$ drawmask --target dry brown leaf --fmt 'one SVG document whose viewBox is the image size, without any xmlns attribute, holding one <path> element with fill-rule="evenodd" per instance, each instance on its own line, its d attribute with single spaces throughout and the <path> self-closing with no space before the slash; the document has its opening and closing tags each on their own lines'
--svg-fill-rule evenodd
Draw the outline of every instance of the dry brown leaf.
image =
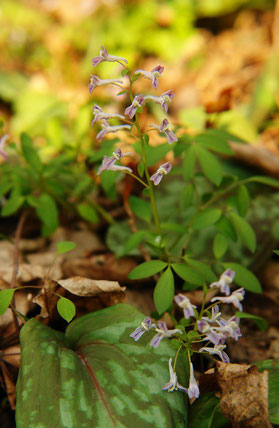
<svg viewBox="0 0 279 428">
<path fill-rule="evenodd" d="M 218 384 L 221 391 L 220 396 L 220 406 L 225 416 L 231 421 L 233 428 L 271 428 L 272 426 L 269 421 L 268 404 L 268 372 L 259 373 L 256 366 L 252 366 L 233 364 L 227 364 L 222 362 L 218 362 L 216 371 Z"/>
<path fill-rule="evenodd" d="M 124 292 L 126 288 L 125 287 L 121 287 L 117 281 L 98 280 L 94 280 L 83 277 L 77 276 L 70 278 L 66 279 L 57 281 L 59 285 L 60 285 L 67 290 L 76 295 L 81 296 L 94 296 L 105 293 L 120 292 Z"/>
<path fill-rule="evenodd" d="M 19 267 L 17 276 L 17 280 L 23 282 L 28 282 L 34 279 L 40 278 L 44 278 L 45 272 L 42 266 L 36 265 L 24 264 L 20 264 Z M 13 265 L 1 265 L 0 268 L 0 275 L 1 279 L 9 283 L 10 283 L 12 278 L 14 267 Z"/>
<path fill-rule="evenodd" d="M 41 307 L 41 311 L 40 316 L 43 318 L 51 317 L 53 313 L 56 309 L 56 305 L 58 298 L 53 292 L 55 292 L 58 286 L 56 281 L 53 281 L 49 279 L 46 283 L 44 287 L 45 288 L 42 288 L 41 292 L 33 298 L 32 302 L 37 304 Z"/>
<path fill-rule="evenodd" d="M 18 368 L 19 368 L 20 362 L 20 346 L 18 343 L 17 345 L 11 346 L 7 348 L 3 351 L 3 354 L 1 351 L 1 359 L 6 362 Z"/>
<path fill-rule="evenodd" d="M 6 392 L 12 409 L 15 410 L 16 404 L 16 390 L 15 392 L 16 384 L 16 378 L 15 369 L 12 368 L 14 367 L 8 368 L 7 365 L 2 361 L 1 360 L 1 365 L 2 377 L 1 382 L 3 387 Z"/>
</svg>

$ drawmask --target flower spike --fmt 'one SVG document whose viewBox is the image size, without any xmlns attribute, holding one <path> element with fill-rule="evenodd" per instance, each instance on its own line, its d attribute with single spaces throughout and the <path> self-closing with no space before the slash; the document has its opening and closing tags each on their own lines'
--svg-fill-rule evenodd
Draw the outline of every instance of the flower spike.
<svg viewBox="0 0 279 428">
<path fill-rule="evenodd" d="M 95 67 L 99 64 L 104 61 L 111 62 L 115 62 L 115 61 L 119 62 L 124 61 L 122 62 L 128 63 L 127 59 L 124 59 L 126 58 L 110 55 L 109 56 L 107 49 L 103 46 L 102 46 L 100 51 L 99 56 L 95 57 L 92 59 L 92 63 L 93 67 Z"/>
</svg>

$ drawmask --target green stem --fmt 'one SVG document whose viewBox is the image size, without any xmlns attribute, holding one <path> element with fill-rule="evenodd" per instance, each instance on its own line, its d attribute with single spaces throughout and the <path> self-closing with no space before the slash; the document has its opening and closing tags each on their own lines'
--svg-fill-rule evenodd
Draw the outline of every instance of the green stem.
<svg viewBox="0 0 279 428">
<path fill-rule="evenodd" d="M 114 220 L 112 216 L 104 210 L 102 206 L 99 205 L 96 201 L 92 200 L 88 201 L 88 203 L 92 205 L 99 213 L 109 224 L 113 224 L 114 222 Z"/>
<path fill-rule="evenodd" d="M 176 353 L 175 356 L 173 366 L 174 373 L 175 371 L 177 361 L 178 355 L 180 351 L 183 346 L 183 344 L 181 344 Z"/>
<path fill-rule="evenodd" d="M 126 174 L 130 175 L 131 176 L 142 184 L 144 187 L 149 188 L 147 184 L 145 182 L 135 175 L 134 174 L 127 171 Z"/>
</svg>

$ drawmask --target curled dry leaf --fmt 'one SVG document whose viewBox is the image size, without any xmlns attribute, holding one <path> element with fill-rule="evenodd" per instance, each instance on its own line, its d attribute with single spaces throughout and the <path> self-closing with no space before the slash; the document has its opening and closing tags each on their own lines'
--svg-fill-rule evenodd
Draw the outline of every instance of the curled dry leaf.
<svg viewBox="0 0 279 428">
<path fill-rule="evenodd" d="M 117 281 L 98 280 L 94 280 L 83 277 L 77 276 L 73 277 L 63 280 L 59 280 L 58 284 L 72 293 L 79 296 L 94 296 L 105 293 L 120 292 L 124 292 L 126 288 L 125 287 L 121 287 Z"/>
<path fill-rule="evenodd" d="M 28 282 L 38 278 L 43 278 L 45 274 L 45 272 L 42 266 L 38 265 L 30 264 L 20 264 L 18 269 L 17 280 L 21 282 Z M 13 271 L 14 267 L 13 265 L 1 265 L 0 268 L 0 277 L 5 281 L 9 283 L 10 283 L 13 275 Z"/>
<path fill-rule="evenodd" d="M 220 397 L 220 406 L 225 416 L 231 421 L 233 428 L 271 428 L 272 426 L 269 421 L 268 400 L 268 371 L 258 372 L 257 367 L 252 365 L 243 365 L 218 362 L 215 370 L 210 370 L 202 376 L 200 384 L 203 390 L 208 389 L 209 384 L 220 391 L 218 394 Z"/>
<path fill-rule="evenodd" d="M 41 307 L 41 311 L 40 315 L 42 318 L 46 318 L 49 316 L 51 317 L 54 311 L 56 311 L 56 305 L 58 297 L 54 294 L 58 286 L 57 287 L 57 282 L 50 279 L 48 279 L 44 287 L 33 299 L 32 302 L 37 304 Z"/>
</svg>

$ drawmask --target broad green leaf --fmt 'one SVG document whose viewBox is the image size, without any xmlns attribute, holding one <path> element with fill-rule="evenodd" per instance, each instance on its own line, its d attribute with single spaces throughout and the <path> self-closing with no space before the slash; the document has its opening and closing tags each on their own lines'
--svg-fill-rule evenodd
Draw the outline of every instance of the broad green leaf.
<svg viewBox="0 0 279 428">
<path fill-rule="evenodd" d="M 198 145 L 197 146 L 197 152 L 201 168 L 205 176 L 217 186 L 219 186 L 222 180 L 222 169 L 220 164 L 216 157 L 211 153 L 209 151 Z"/>
<path fill-rule="evenodd" d="M 226 428 L 228 425 L 228 421 L 223 414 L 219 404 L 220 400 L 215 393 L 211 392 L 209 393 L 205 393 L 200 396 L 198 400 L 195 400 L 193 404 L 189 407 L 189 417 L 188 428 Z"/>
<path fill-rule="evenodd" d="M 40 159 L 38 154 L 35 149 L 33 145 L 32 139 L 26 133 L 22 133 L 21 138 L 21 147 L 23 154 L 24 157 L 26 161 L 34 170 L 38 172 L 42 172 L 43 166 Z"/>
<path fill-rule="evenodd" d="M 213 136 L 224 139 L 226 141 L 230 141 L 242 143 L 245 143 L 245 141 L 237 136 L 229 132 L 224 129 L 219 128 L 217 129 L 211 128 L 206 130 L 206 133 Z"/>
<path fill-rule="evenodd" d="M 118 175 L 119 177 L 119 172 L 115 171 L 103 171 L 101 175 L 100 174 L 101 179 L 101 183 L 104 190 L 106 194 L 109 198 L 113 200 L 115 199 L 117 194 L 116 193 L 115 185 Z"/>
<path fill-rule="evenodd" d="M 173 302 L 175 288 L 174 290 L 174 280 L 172 272 L 169 266 L 163 273 L 160 278 L 155 287 L 154 292 L 154 301 L 155 307 L 158 313 L 161 314 L 167 310 Z"/>
<path fill-rule="evenodd" d="M 279 381 L 279 359 L 271 359 L 269 360 L 261 361 L 253 363 L 259 368 L 257 369 L 261 372 L 268 369 L 268 377 L 269 389 L 268 393 L 269 411 L 269 419 L 272 424 L 279 425 L 279 403 L 278 399 Z"/>
<path fill-rule="evenodd" d="M 71 241 L 62 241 L 57 243 L 57 248 L 58 254 L 60 254 L 71 251 L 72 250 L 75 248 L 76 248 L 76 243 Z"/>
<path fill-rule="evenodd" d="M 128 304 L 119 304 L 99 311 L 90 313 L 73 321 L 67 328 L 65 334 L 54 330 L 33 318 L 24 325 L 20 333 L 21 349 L 21 362 L 17 385 L 17 403 L 16 418 L 17 428 L 49 427 L 51 416 L 51 425 L 56 428 L 124 428 L 128 427 L 153 428 L 187 428 L 187 396 L 180 392 L 169 393 L 161 390 L 162 386 L 169 381 L 168 359 L 175 353 L 168 341 L 163 340 L 158 349 L 150 348 L 149 343 L 154 335 L 153 331 L 146 332 L 139 342 L 135 342 L 129 335 L 143 322 L 144 315 Z M 187 381 L 183 361 L 178 358 L 177 363 L 178 381 L 185 385 Z"/>
<path fill-rule="evenodd" d="M 167 263 L 160 260 L 152 260 L 143 263 L 139 265 L 132 270 L 129 275 L 129 279 L 139 279 L 149 277 L 163 270 L 167 265 Z"/>
<path fill-rule="evenodd" d="M 22 196 L 18 194 L 13 194 L 15 195 L 11 195 L 10 199 L 6 202 L 5 203 L 2 208 L 1 213 L 2 216 L 5 217 L 9 216 L 13 214 L 21 207 L 24 202 L 25 198 Z"/>
<path fill-rule="evenodd" d="M 145 236 L 146 232 L 141 230 L 133 234 L 132 235 L 125 244 L 123 249 L 122 256 L 127 254 L 141 243 Z"/>
<path fill-rule="evenodd" d="M 267 321 L 261 317 L 253 315 L 248 313 L 242 312 L 236 312 L 235 314 L 238 318 L 243 319 L 250 319 L 255 322 L 255 323 L 258 327 L 260 330 L 265 331 L 267 330 L 269 325 Z"/>
<path fill-rule="evenodd" d="M 172 148 L 168 143 L 164 143 L 157 146 L 156 147 L 148 145 L 145 146 L 146 156 L 147 162 L 147 166 L 150 167 L 164 158 L 167 153 L 172 150 Z M 135 148 L 137 148 L 137 152 L 141 154 L 141 147 L 136 145 Z"/>
<path fill-rule="evenodd" d="M 225 139 L 205 133 L 206 134 L 201 134 L 196 136 L 194 139 L 197 143 L 204 147 L 221 154 L 233 155 L 234 153 Z"/>
<path fill-rule="evenodd" d="M 181 197 L 182 206 L 183 208 L 188 207 L 191 202 L 193 198 L 194 192 L 194 188 L 192 184 L 190 183 L 184 187 L 184 188 L 182 192 Z"/>
<path fill-rule="evenodd" d="M 256 293 L 260 293 L 262 292 L 262 288 L 260 283 L 256 276 L 249 270 L 243 266 L 237 263 L 231 262 L 225 262 L 227 263 L 222 263 L 225 268 L 227 269 L 229 268 L 235 271 L 235 275 L 234 282 L 249 291 Z"/>
<path fill-rule="evenodd" d="M 250 202 L 250 196 L 246 186 L 242 185 L 239 188 L 239 189 L 236 196 L 236 202 L 238 211 L 240 215 L 240 216 L 244 217 L 246 214 L 249 208 Z"/>
<path fill-rule="evenodd" d="M 218 259 L 222 257 L 225 253 L 227 250 L 228 246 L 228 242 L 226 236 L 223 236 L 225 235 L 219 233 L 219 234 L 216 235 L 213 242 L 213 248 L 214 256 Z"/>
<path fill-rule="evenodd" d="M 218 221 L 215 225 L 216 229 L 225 236 L 230 239 L 234 241 L 238 240 L 237 239 L 237 236 L 232 224 L 228 218 L 223 215 L 222 215 Z"/>
<path fill-rule="evenodd" d="M 230 216 L 234 228 L 240 239 L 247 248 L 252 252 L 254 252 L 256 248 L 256 238 L 254 230 L 252 228 L 246 220 L 235 213 L 231 213 Z"/>
<path fill-rule="evenodd" d="M 42 229 L 43 236 L 47 236 L 51 234 L 55 231 L 58 226 L 58 212 L 55 201 L 50 195 L 46 194 L 42 194 L 38 199 L 38 204 L 36 210 L 38 216 L 43 223 L 43 231 Z"/>
<path fill-rule="evenodd" d="M 147 222 L 151 222 L 150 221 L 152 217 L 152 210 L 150 204 L 142 199 L 132 195 L 129 200 L 129 202 L 132 212 L 138 217 Z"/>
<path fill-rule="evenodd" d="M 195 147 L 193 144 L 185 151 L 184 155 L 183 164 L 183 175 L 185 181 L 189 180 L 193 176 L 195 171 L 196 155 Z"/>
<path fill-rule="evenodd" d="M 188 264 L 194 268 L 204 277 L 206 281 L 211 282 L 217 281 L 217 277 L 208 264 L 206 263 L 195 260 L 192 259 L 186 256 L 187 257 L 184 257 L 187 263 Z"/>
<path fill-rule="evenodd" d="M 74 317 L 76 313 L 76 308 L 73 302 L 70 300 L 64 297 L 60 297 L 60 298 L 57 302 L 57 308 L 58 312 L 63 319 L 64 319 L 69 323 Z"/>
<path fill-rule="evenodd" d="M 86 203 L 80 203 L 82 204 L 78 204 L 77 207 L 78 212 L 82 218 L 92 223 L 96 223 L 100 220 L 96 211 L 93 207 Z"/>
<path fill-rule="evenodd" d="M 144 173 L 144 164 L 142 161 L 138 163 L 137 167 L 138 173 L 140 177 L 143 177 Z"/>
<path fill-rule="evenodd" d="M 8 308 L 13 298 L 13 297 L 15 290 L 16 289 L 5 289 L 0 291 L 0 316 L 3 315 Z"/>
<path fill-rule="evenodd" d="M 192 228 L 195 230 L 203 229 L 216 223 L 219 219 L 223 212 L 219 209 L 212 208 L 208 208 L 201 212 L 197 214 L 197 215 L 192 224 Z"/>
<path fill-rule="evenodd" d="M 185 281 L 189 282 L 191 284 L 199 285 L 203 285 L 205 281 L 205 280 L 204 276 L 199 273 L 198 271 L 193 268 L 182 263 L 173 263 L 171 266 L 177 274 L 179 276 Z"/>
<path fill-rule="evenodd" d="M 274 179 L 270 177 L 262 176 L 253 176 L 248 179 L 251 182 L 256 182 L 268 185 L 274 187 L 279 188 L 279 180 Z"/>
<path fill-rule="evenodd" d="M 176 223 L 172 223 L 168 222 L 169 223 L 161 223 L 161 226 L 162 230 L 167 231 L 171 231 L 179 233 L 185 234 L 186 231 L 184 226 L 180 225 Z"/>
</svg>

